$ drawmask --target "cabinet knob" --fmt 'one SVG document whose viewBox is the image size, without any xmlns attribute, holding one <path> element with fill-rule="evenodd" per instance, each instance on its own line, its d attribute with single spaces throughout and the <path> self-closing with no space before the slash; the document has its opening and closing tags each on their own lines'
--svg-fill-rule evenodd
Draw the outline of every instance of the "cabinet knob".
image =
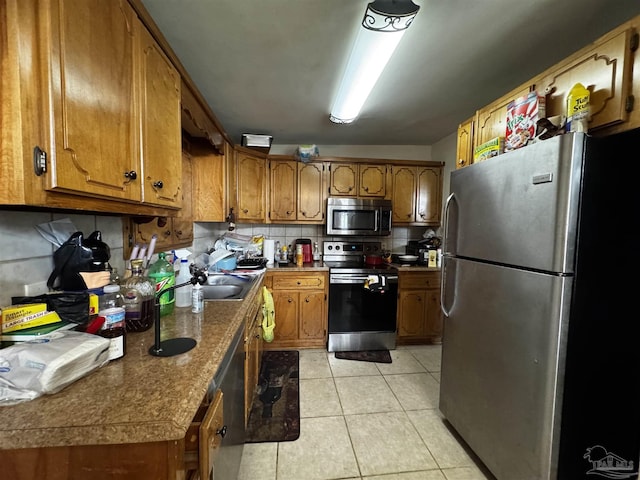
<svg viewBox="0 0 640 480">
<path fill-rule="evenodd" d="M 247 209 L 243 209 L 243 211 L 242 209 L 243 213 L 247 214 L 249 210 Z"/>
<path fill-rule="evenodd" d="M 348 189 L 349 192 L 353 190 L 354 187 L 352 186 L 351 185 Z"/>
<path fill-rule="evenodd" d="M 153 186 L 159 189 L 162 189 L 163 187 L 163 182 L 160 180 L 153 183 Z"/>
<path fill-rule="evenodd" d="M 256 334 L 255 337 L 256 339 L 260 339 L 260 334 Z"/>
<path fill-rule="evenodd" d="M 365 186 L 364 189 L 364 191 L 369 192 L 369 190 L 368 186 Z"/>
<path fill-rule="evenodd" d="M 465 164 L 465 160 L 461 158 L 458 160 L 458 164 L 460 165 L 464 165 Z"/>
<path fill-rule="evenodd" d="M 176 235 L 180 236 L 182 235 L 182 231 L 180 230 L 178 230 L 174 233 L 176 233 Z"/>
<path fill-rule="evenodd" d="M 166 230 L 164 233 L 165 236 L 167 237 L 171 236 L 171 232 L 170 230 Z"/>
<path fill-rule="evenodd" d="M 305 218 L 307 215 L 305 211 L 302 211 L 301 213 Z"/>
<path fill-rule="evenodd" d="M 129 180 L 136 180 L 137 178 L 137 172 L 132 170 L 124 173 L 124 177 L 128 179 Z"/>
<path fill-rule="evenodd" d="M 225 425 L 220 429 L 216 430 L 216 435 L 220 435 L 223 439 L 224 438 L 227 432 L 227 426 Z"/>
<path fill-rule="evenodd" d="M 409 212 L 407 215 L 407 218 L 411 218 L 412 216 L 411 212 L 410 214 Z"/>
<path fill-rule="evenodd" d="M 297 281 L 297 284 L 300 285 L 301 285 L 301 281 Z"/>
<path fill-rule="evenodd" d="M 290 211 L 286 211 L 286 215 L 289 216 L 293 213 Z"/>
<path fill-rule="evenodd" d="M 419 215 L 421 218 L 425 218 L 426 216 L 424 212 L 420 212 Z"/>
<path fill-rule="evenodd" d="M 288 298 L 288 303 L 292 303 L 293 301 L 293 299 L 292 298 Z"/>
<path fill-rule="evenodd" d="M 309 297 L 306 297 L 305 300 L 306 303 L 309 303 L 310 299 L 309 301 Z"/>
</svg>

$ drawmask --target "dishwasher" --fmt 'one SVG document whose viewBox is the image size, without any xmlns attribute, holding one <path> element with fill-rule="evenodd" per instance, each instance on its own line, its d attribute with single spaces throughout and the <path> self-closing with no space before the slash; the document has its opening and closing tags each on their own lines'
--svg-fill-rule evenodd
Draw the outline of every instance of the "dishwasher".
<svg viewBox="0 0 640 480">
<path fill-rule="evenodd" d="M 223 392 L 223 423 L 227 431 L 221 441 L 219 453 L 215 459 L 212 478 L 224 480 L 237 478 L 244 446 L 245 434 L 244 409 L 244 323 L 234 337 L 230 346 L 221 363 L 219 368 L 210 385 L 209 390 L 212 399 L 218 389 Z"/>
</svg>

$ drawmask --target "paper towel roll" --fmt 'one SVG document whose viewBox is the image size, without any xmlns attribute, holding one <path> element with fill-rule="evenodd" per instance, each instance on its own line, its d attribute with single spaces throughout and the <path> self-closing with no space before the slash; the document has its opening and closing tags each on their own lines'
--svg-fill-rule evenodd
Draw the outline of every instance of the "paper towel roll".
<svg viewBox="0 0 640 480">
<path fill-rule="evenodd" d="M 267 259 L 267 265 L 274 265 L 275 245 L 275 240 L 265 239 L 263 245 L 263 257 Z"/>
</svg>

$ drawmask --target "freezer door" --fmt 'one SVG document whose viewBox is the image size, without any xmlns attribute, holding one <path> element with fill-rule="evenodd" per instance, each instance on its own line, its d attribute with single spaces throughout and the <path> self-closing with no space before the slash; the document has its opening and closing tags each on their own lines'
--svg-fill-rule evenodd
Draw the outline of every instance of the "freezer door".
<svg viewBox="0 0 640 480">
<path fill-rule="evenodd" d="M 440 411 L 499 480 L 530 480 L 555 479 L 559 442 L 559 419 L 563 378 L 566 343 L 568 297 L 573 279 L 448 257 L 445 266 L 445 292 L 442 308 L 449 312 L 444 323 L 440 396 Z"/>
<path fill-rule="evenodd" d="M 585 145 L 585 134 L 569 134 L 554 138 L 451 172 L 451 194 L 447 202 L 445 236 L 445 254 L 483 260 L 551 272 L 573 273 L 579 195 Z"/>
</svg>

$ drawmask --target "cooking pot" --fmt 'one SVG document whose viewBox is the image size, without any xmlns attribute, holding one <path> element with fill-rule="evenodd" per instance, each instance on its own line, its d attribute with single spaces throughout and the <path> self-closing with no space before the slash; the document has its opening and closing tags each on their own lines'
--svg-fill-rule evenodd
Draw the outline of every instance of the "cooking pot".
<svg viewBox="0 0 640 480">
<path fill-rule="evenodd" d="M 365 254 L 364 257 L 365 264 L 370 265 L 378 265 L 382 264 L 382 256 L 378 254 Z"/>
</svg>

